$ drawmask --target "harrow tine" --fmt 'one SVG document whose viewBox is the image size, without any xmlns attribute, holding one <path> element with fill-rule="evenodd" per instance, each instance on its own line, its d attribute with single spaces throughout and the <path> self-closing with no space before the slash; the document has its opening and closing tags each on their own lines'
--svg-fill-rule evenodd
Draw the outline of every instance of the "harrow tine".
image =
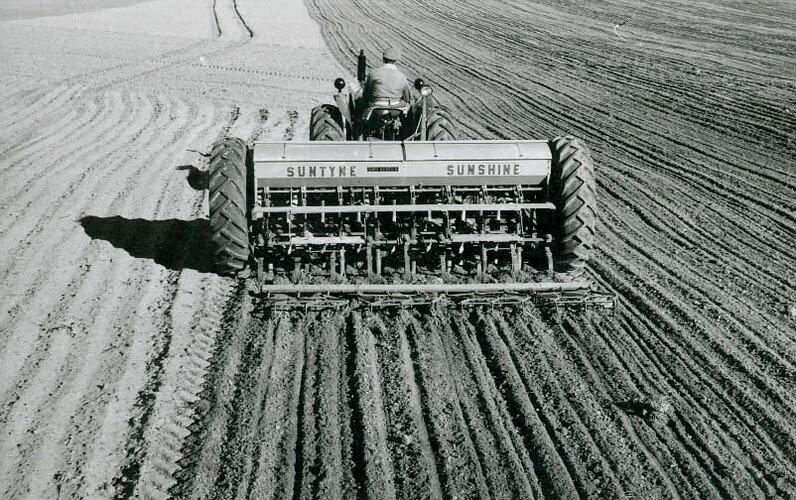
<svg viewBox="0 0 796 500">
<path fill-rule="evenodd" d="M 610 293 L 594 290 L 589 283 L 474 283 L 468 284 L 414 285 L 410 284 L 372 285 L 343 284 L 339 285 L 261 285 L 261 292 L 277 309 L 306 308 L 318 310 L 349 306 L 353 308 L 366 307 L 371 309 L 382 308 L 428 306 L 446 302 L 461 307 L 483 307 L 522 306 L 541 300 L 552 304 L 554 308 L 578 306 L 613 310 L 616 306 L 615 297 Z"/>
</svg>

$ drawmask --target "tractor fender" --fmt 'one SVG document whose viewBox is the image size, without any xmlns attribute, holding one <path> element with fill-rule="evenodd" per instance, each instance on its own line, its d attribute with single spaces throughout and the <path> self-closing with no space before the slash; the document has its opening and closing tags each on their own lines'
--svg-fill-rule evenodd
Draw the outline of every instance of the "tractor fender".
<svg viewBox="0 0 796 500">
<path fill-rule="evenodd" d="M 334 96 L 335 105 L 336 105 L 338 116 L 334 116 L 345 130 L 350 130 L 352 121 L 351 118 L 351 111 L 350 94 L 339 93 Z"/>
</svg>

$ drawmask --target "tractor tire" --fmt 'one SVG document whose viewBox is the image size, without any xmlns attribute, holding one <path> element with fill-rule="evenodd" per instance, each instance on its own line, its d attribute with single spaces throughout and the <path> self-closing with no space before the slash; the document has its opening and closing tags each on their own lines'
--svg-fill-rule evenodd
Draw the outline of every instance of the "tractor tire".
<svg viewBox="0 0 796 500">
<path fill-rule="evenodd" d="M 451 141 L 456 140 L 456 129 L 450 116 L 445 108 L 435 106 L 430 108 L 427 115 L 426 140 L 433 141 Z"/>
<path fill-rule="evenodd" d="M 327 105 L 316 106 L 312 111 L 310 123 L 310 141 L 346 141 L 346 133 L 341 123 L 336 119 L 335 115 L 341 115 L 335 106 Z"/>
<path fill-rule="evenodd" d="M 568 274 L 575 279 L 585 275 L 585 267 L 594 246 L 597 211 L 596 189 L 593 163 L 588 149 L 584 143 L 570 136 L 555 138 L 550 144 L 552 155 L 552 162 L 550 184 L 550 198 L 557 208 L 546 229 L 553 237 L 553 258 L 555 271 Z"/>
<path fill-rule="evenodd" d="M 246 166 L 247 148 L 243 140 L 236 138 L 224 138 L 214 144 L 210 158 L 209 193 L 210 211 L 211 251 L 215 269 L 219 274 L 230 275 L 242 270 L 246 266 L 249 256 L 249 244 L 247 210 L 247 170 Z"/>
</svg>

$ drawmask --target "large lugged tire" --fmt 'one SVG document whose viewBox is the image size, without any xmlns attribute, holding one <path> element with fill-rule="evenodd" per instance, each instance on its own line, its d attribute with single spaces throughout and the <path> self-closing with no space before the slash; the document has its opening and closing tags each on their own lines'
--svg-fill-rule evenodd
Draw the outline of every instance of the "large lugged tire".
<svg viewBox="0 0 796 500">
<path fill-rule="evenodd" d="M 340 115 L 339 111 L 335 106 L 327 105 L 318 106 L 312 110 L 310 125 L 310 141 L 346 141 L 346 135 L 341 123 L 337 119 Z"/>
<path fill-rule="evenodd" d="M 456 140 L 456 129 L 450 116 L 445 108 L 439 107 L 431 107 L 427 114 L 426 138 L 430 141 L 443 141 Z"/>
<path fill-rule="evenodd" d="M 212 248 L 215 270 L 222 274 L 232 274 L 243 269 L 248 261 L 249 253 L 249 245 L 247 211 L 246 161 L 247 149 L 244 141 L 238 138 L 224 138 L 214 144 L 210 158 L 209 188 L 210 192 L 210 223 Z"/>
<path fill-rule="evenodd" d="M 597 214 L 596 189 L 593 163 L 588 148 L 580 140 L 567 136 L 557 138 L 551 141 L 552 161 L 550 188 L 551 201 L 556 205 L 556 211 L 550 229 L 554 240 L 553 255 L 555 272 L 567 273 L 574 277 L 579 277 L 584 274 L 586 265 L 594 245 Z"/>
</svg>

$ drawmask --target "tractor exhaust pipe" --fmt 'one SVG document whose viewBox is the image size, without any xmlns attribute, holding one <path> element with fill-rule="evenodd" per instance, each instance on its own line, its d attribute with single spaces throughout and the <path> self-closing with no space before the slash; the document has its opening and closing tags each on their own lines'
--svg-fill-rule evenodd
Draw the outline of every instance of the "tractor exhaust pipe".
<svg viewBox="0 0 796 500">
<path fill-rule="evenodd" d="M 365 82 L 366 76 L 366 57 L 363 49 L 361 49 L 357 59 L 357 79 L 362 86 Z"/>
</svg>

